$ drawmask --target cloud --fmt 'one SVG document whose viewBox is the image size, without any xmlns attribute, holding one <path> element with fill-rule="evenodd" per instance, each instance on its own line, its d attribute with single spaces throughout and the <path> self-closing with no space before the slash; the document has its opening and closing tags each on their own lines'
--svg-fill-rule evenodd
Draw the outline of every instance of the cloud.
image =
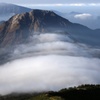
<svg viewBox="0 0 100 100">
<path fill-rule="evenodd" d="M 100 6 L 100 3 L 55 3 L 53 4 L 21 4 L 21 5 L 29 7 L 49 7 L 47 6 L 52 7 L 56 7 L 54 6 L 59 7 L 70 6 L 77 7 L 84 6 L 82 7 L 87 6 Z"/>
<path fill-rule="evenodd" d="M 41 33 L 43 34 L 34 35 L 30 38 L 31 42 L 27 44 L 18 45 L 15 49 L 11 51 L 10 57 L 5 58 L 9 60 L 4 64 L 0 65 L 0 94 L 4 95 L 7 94 L 14 92 L 19 92 L 17 93 L 26 92 L 36 92 L 53 90 L 57 90 L 71 86 L 73 86 L 83 84 L 96 84 L 100 83 L 99 73 L 100 67 L 99 68 L 100 63 L 100 59 L 96 57 L 95 58 L 92 54 L 98 53 L 95 49 L 89 49 L 88 46 L 78 43 L 73 40 L 69 34 L 65 35 L 63 34 L 51 33 L 53 34 L 47 33 Z M 100 51 L 98 48 L 98 52 L 99 52 Z"/>
<path fill-rule="evenodd" d="M 0 67 L 0 94 L 6 94 L 14 92 L 36 92 L 52 90 L 59 90 L 59 89 L 82 84 L 95 84 L 100 83 L 99 74 L 100 66 L 99 68 L 100 62 L 100 60 L 98 59 L 89 58 L 81 57 L 66 56 L 54 55 L 45 55 L 47 56 L 29 57 L 13 61 L 6 64 Z"/>
<path fill-rule="evenodd" d="M 82 3 L 75 3 L 71 4 L 66 4 L 66 6 L 86 6 L 86 4 Z"/>
<path fill-rule="evenodd" d="M 81 19 L 83 20 L 88 19 L 92 17 L 92 15 L 88 13 L 85 13 L 81 14 L 76 14 L 74 17 L 74 18 Z"/>
<path fill-rule="evenodd" d="M 100 6 L 100 3 L 89 3 L 91 4 L 87 4 L 90 6 Z"/>
<path fill-rule="evenodd" d="M 51 6 L 55 6 L 53 7 L 57 6 L 59 7 L 68 6 L 86 6 L 86 4 L 82 3 L 78 3 L 66 4 L 59 3 L 57 4 L 23 4 L 23 6 L 33 7 L 40 6 L 46 7 Z"/>
</svg>

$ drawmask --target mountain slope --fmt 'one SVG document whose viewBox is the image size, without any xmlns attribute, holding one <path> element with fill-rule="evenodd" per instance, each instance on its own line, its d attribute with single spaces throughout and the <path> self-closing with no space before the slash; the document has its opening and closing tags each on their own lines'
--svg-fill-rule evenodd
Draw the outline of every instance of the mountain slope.
<svg viewBox="0 0 100 100">
<path fill-rule="evenodd" d="M 98 46 L 100 44 L 99 37 L 100 35 L 98 31 L 92 30 L 87 27 L 84 26 L 79 24 L 69 22 L 69 21 L 59 16 L 53 12 L 51 11 L 38 10 L 34 10 L 28 13 L 18 14 L 12 17 L 7 21 L 4 23 L 0 25 L 0 42 L 1 46 L 5 46 L 15 44 L 26 42 L 29 38 L 31 36 L 37 32 L 57 32 L 61 31 L 62 32 L 66 32 L 71 33 L 69 34 L 80 42 L 85 43 L 90 45 L 94 45 Z"/>
<path fill-rule="evenodd" d="M 12 4 L 2 3 L 0 3 L 0 15 L 7 14 L 8 14 L 12 13 L 13 15 L 13 13 L 16 14 L 23 13 L 24 12 L 28 12 L 32 9 L 24 7 Z"/>
<path fill-rule="evenodd" d="M 33 32 L 53 32 L 59 29 L 60 30 L 64 30 L 66 28 L 67 24 L 72 24 L 69 21 L 64 19 L 60 17 L 54 13 L 50 11 L 32 10 L 34 11 L 32 11 L 28 13 L 18 14 L 9 19 L 7 22 L 3 23 L 0 27 L 0 42 L 4 45 L 11 44 L 15 42 L 19 42 L 20 43 L 26 40 L 31 35 L 35 33 Z"/>
<path fill-rule="evenodd" d="M 0 3 L 0 21 L 5 20 L 7 20 L 11 17 L 16 14 L 21 14 L 22 13 L 31 11 L 32 9 L 20 6 L 12 4 L 4 3 Z"/>
<path fill-rule="evenodd" d="M 6 21 L 0 21 L 0 24 L 4 23 Z"/>
</svg>

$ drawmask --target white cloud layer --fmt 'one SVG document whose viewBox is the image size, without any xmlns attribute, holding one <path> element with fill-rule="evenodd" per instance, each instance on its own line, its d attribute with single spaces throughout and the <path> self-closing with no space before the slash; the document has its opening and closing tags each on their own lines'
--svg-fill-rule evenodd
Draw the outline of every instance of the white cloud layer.
<svg viewBox="0 0 100 100">
<path fill-rule="evenodd" d="M 83 20 L 88 19 L 92 17 L 92 15 L 88 13 L 85 13 L 81 14 L 77 14 L 73 17 L 75 18 L 82 19 Z"/>
<path fill-rule="evenodd" d="M 95 83 L 93 84 L 100 83 L 99 73 L 100 69 L 99 64 L 100 66 L 100 60 L 98 59 L 89 58 L 81 57 L 62 56 L 59 55 L 45 55 L 47 56 L 30 57 L 17 60 L 10 62 L 0 67 L 0 94 L 6 94 L 14 92 L 33 92 L 49 90 L 59 90 L 59 89 L 71 86 L 83 84 L 90 84 Z"/>
<path fill-rule="evenodd" d="M 19 92 L 17 93 L 24 92 L 36 92 L 52 90 L 57 90 L 71 86 L 73 86 L 83 84 L 96 84 L 100 83 L 100 77 L 99 79 L 100 71 L 100 59 L 98 58 L 94 58 L 93 56 L 95 53 L 95 49 L 90 49 L 86 46 L 75 42 L 70 36 L 62 34 L 62 35 L 56 33 L 52 34 L 47 33 L 47 34 L 34 35 L 29 44 L 24 44 L 19 46 L 12 52 L 10 57 L 8 58 L 10 61 L 2 65 L 0 65 L 0 94 L 4 95 L 7 94 L 14 92 Z"/>
<path fill-rule="evenodd" d="M 45 6 L 43 7 L 47 6 L 45 7 L 51 6 L 55 7 L 56 6 L 60 7 L 67 6 L 77 6 L 75 7 L 80 6 L 100 6 L 100 3 L 70 3 L 66 4 L 68 3 L 62 4 L 64 3 L 57 3 L 59 4 L 55 3 L 57 4 L 23 4 L 23 6 L 31 7 L 40 6 Z"/>
</svg>

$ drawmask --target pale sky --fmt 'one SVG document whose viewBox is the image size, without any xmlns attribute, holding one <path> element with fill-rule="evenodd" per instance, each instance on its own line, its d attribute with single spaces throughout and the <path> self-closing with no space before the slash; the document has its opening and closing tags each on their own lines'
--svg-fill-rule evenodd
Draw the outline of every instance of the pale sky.
<svg viewBox="0 0 100 100">
<path fill-rule="evenodd" d="M 100 13 L 100 9 L 99 11 L 100 5 L 100 0 L 0 0 L 0 3 L 9 3 L 18 5 L 34 9 L 41 9 L 46 10 L 44 9 L 49 10 L 55 10 L 63 12 L 69 11 L 69 12 L 73 11 L 84 12 L 85 10 L 85 13 L 91 12 L 94 13 Z M 80 10 L 79 8 L 80 6 Z"/>
<path fill-rule="evenodd" d="M 72 3 L 100 3 L 100 0 L 0 0 L 0 4 L 1 2 L 4 3 L 8 3 L 21 4 L 59 4 Z"/>
</svg>

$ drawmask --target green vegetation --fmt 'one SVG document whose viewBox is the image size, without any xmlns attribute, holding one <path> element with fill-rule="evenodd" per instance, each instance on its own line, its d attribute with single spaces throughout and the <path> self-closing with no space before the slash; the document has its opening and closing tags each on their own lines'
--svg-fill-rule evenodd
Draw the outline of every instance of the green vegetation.
<svg viewBox="0 0 100 100">
<path fill-rule="evenodd" d="M 52 92 L 54 91 L 42 93 L 37 93 L 21 94 L 11 94 L 3 96 L 0 96 L 0 100 L 82 100 L 80 99 L 89 100 L 100 100 L 100 85 L 81 85 L 77 87 L 72 87 L 63 89 L 57 92 Z"/>
<path fill-rule="evenodd" d="M 58 96 L 50 96 L 49 93 L 43 93 L 39 94 L 14 94 L 3 96 L 0 97 L 0 100 L 65 100 L 61 98 L 63 97 Z"/>
</svg>

